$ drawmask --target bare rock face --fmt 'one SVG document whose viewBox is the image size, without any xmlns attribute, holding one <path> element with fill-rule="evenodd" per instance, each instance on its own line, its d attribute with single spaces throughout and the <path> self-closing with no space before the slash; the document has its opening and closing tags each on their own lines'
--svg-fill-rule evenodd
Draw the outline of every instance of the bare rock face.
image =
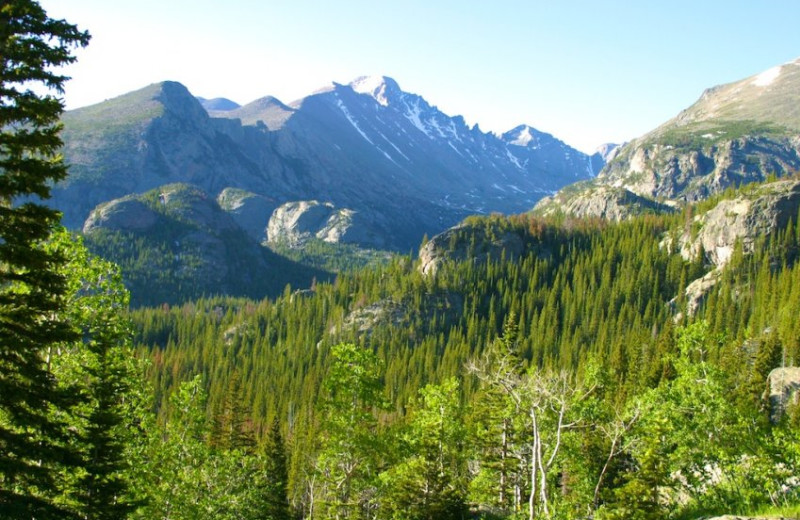
<svg viewBox="0 0 800 520">
<path fill-rule="evenodd" d="M 762 237 L 781 229 L 797 216 L 800 209 L 800 180 L 784 180 L 760 186 L 733 199 L 720 201 L 715 207 L 694 217 L 677 241 L 677 247 L 673 243 L 673 239 L 665 238 L 664 245 L 669 248 L 676 247 L 685 260 L 695 259 L 700 252 L 717 267 L 702 277 L 693 281 L 686 287 L 687 311 L 689 315 L 693 315 L 708 294 L 721 278 L 722 271 L 730 259 L 737 241 L 741 240 L 742 249 L 745 254 L 751 253 L 758 237 Z"/>
<path fill-rule="evenodd" d="M 332 326 L 329 332 L 333 335 L 350 331 L 360 334 L 370 335 L 374 329 L 380 326 L 407 327 L 417 319 L 425 320 L 440 319 L 456 319 L 462 314 L 464 302 L 462 295 L 452 292 L 440 292 L 424 294 L 421 307 L 412 307 L 408 301 L 398 301 L 388 298 L 379 300 L 371 304 L 357 307 L 345 316 L 341 324 Z"/>
<path fill-rule="evenodd" d="M 406 322 L 408 318 L 408 309 L 403 305 L 388 299 L 384 299 L 356 310 L 346 316 L 340 328 L 334 327 L 330 331 L 335 334 L 341 330 L 355 330 L 359 333 L 368 333 L 380 323 L 389 323 L 395 326 L 400 326 Z"/>
<path fill-rule="evenodd" d="M 312 273 L 273 253 L 254 240 L 238 225 L 229 211 L 224 211 L 213 197 L 195 186 L 177 183 L 162 186 L 139 195 L 132 195 L 100 205 L 93 211 L 83 227 L 87 244 L 105 252 L 111 260 L 125 265 L 125 282 L 136 297 L 135 305 L 155 305 L 220 293 L 259 298 L 280 293 L 286 285 L 285 276 L 293 277 L 292 286 L 306 286 L 314 276 L 325 276 L 319 272 Z"/>
<path fill-rule="evenodd" d="M 795 138 L 770 138 L 754 135 L 707 144 L 702 142 L 689 146 L 674 146 L 657 140 L 653 142 L 646 139 L 629 144 L 603 171 L 599 180 L 606 184 L 624 188 L 640 196 L 683 201 L 696 201 L 722 191 L 731 186 L 763 181 L 771 174 L 786 175 L 800 167 L 800 142 Z"/>
<path fill-rule="evenodd" d="M 769 395 L 770 409 L 770 417 L 773 422 L 778 422 L 789 406 L 796 406 L 800 401 L 800 367 L 785 367 L 772 370 L 768 376 L 767 382 Z"/>
<path fill-rule="evenodd" d="M 310 239 L 315 238 L 330 243 L 349 243 L 370 244 L 380 247 L 384 243 L 379 233 L 373 230 L 369 221 L 353 210 L 345 208 L 336 208 L 332 203 L 321 203 L 315 200 L 309 201 L 297 201 L 285 203 L 274 210 L 267 226 L 267 240 L 273 243 L 284 242 L 293 247 L 301 246 Z"/>
<path fill-rule="evenodd" d="M 693 316 L 710 291 L 718 282 L 721 276 L 721 270 L 714 269 L 702 277 L 695 280 L 688 284 L 685 290 L 687 301 L 687 313 L 691 316 Z"/>
<path fill-rule="evenodd" d="M 158 215 L 146 205 L 132 196 L 129 196 L 100 205 L 91 212 L 83 227 L 83 233 L 87 234 L 98 228 L 104 228 L 122 231 L 143 231 L 152 227 L 158 221 Z"/>
<path fill-rule="evenodd" d="M 225 188 L 217 197 L 217 204 L 231 216 L 236 223 L 252 238 L 258 242 L 264 241 L 267 237 L 267 227 L 272 214 L 277 205 L 274 200 L 267 197 L 243 190 L 234 188 Z"/>
<path fill-rule="evenodd" d="M 719 267 L 725 265 L 729 260 L 737 240 L 741 240 L 744 253 L 752 252 L 755 241 L 758 237 L 766 235 L 784 227 L 793 219 L 797 217 L 800 206 L 800 180 L 785 180 L 761 186 L 751 193 L 743 195 L 731 200 L 724 200 L 707 212 L 696 216 L 690 228 L 686 230 L 679 240 L 679 245 L 682 256 L 687 259 L 696 257 L 702 248 L 707 258 Z"/>
<path fill-rule="evenodd" d="M 621 221 L 630 217 L 646 213 L 669 213 L 673 211 L 672 207 L 634 193 L 625 189 L 590 182 L 574 185 L 580 189 L 565 189 L 555 195 L 543 199 L 536 205 L 534 212 L 542 216 L 548 216 L 564 214 L 576 217 L 597 217 L 614 221 Z"/>
</svg>

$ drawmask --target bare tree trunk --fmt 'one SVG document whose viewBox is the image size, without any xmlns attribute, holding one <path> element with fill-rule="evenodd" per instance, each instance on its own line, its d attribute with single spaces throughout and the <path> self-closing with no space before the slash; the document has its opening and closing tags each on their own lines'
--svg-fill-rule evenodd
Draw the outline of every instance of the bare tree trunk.
<svg viewBox="0 0 800 520">
<path fill-rule="evenodd" d="M 537 473 L 540 464 L 538 460 L 539 450 L 536 448 L 539 440 L 539 432 L 535 408 L 530 408 L 531 425 L 533 437 L 533 442 L 531 448 L 530 483 L 531 487 L 530 491 L 528 504 L 529 510 L 529 520 L 533 520 L 535 517 L 535 511 L 537 488 Z"/>
<path fill-rule="evenodd" d="M 519 460 L 518 468 L 514 484 L 514 509 L 515 513 L 520 513 L 522 509 L 522 491 L 521 478 L 525 473 L 525 462 L 524 457 L 520 456 L 518 460 Z"/>
<path fill-rule="evenodd" d="M 501 439 L 501 462 L 500 471 L 499 494 L 499 502 L 501 507 L 505 508 L 506 498 L 507 479 L 506 470 L 506 463 L 508 447 L 507 431 L 508 427 L 508 419 L 504 417 L 503 421 Z"/>
<path fill-rule="evenodd" d="M 612 444 L 607 458 L 598 478 L 594 491 L 593 500 L 593 509 L 596 510 L 598 506 L 600 489 L 605 475 L 609 465 L 615 453 L 616 444 L 619 439 L 615 436 L 613 440 L 612 439 Z"/>
<path fill-rule="evenodd" d="M 540 489 L 539 496 L 539 501 L 542 505 L 544 513 L 546 517 L 550 516 L 548 505 L 546 474 L 548 468 L 543 463 L 542 445 L 541 432 L 538 432 L 536 439 L 537 461 L 539 468 L 539 485 Z M 536 484 L 532 482 L 532 486 Z"/>
</svg>

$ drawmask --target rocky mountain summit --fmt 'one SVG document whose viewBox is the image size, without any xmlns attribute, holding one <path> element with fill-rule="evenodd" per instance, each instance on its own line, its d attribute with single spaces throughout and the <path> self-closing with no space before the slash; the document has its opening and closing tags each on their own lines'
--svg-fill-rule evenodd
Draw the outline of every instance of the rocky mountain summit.
<svg viewBox="0 0 800 520">
<path fill-rule="evenodd" d="M 434 234 L 475 213 L 525 211 L 541 197 L 569 183 L 592 177 L 604 163 L 600 155 L 589 157 L 545 133 L 523 125 L 499 137 L 468 126 L 460 116 L 447 116 L 420 96 L 403 91 L 393 79 L 384 77 L 365 77 L 344 85 L 335 83 L 289 105 L 269 96 L 240 107 L 227 99 L 197 100 L 181 83 L 161 82 L 97 105 L 68 112 L 64 115 L 64 155 L 71 165 L 70 178 L 54 187 L 51 203 L 63 212 L 66 225 L 79 229 L 96 205 L 175 183 L 188 183 L 231 208 L 234 221 L 253 237 L 262 236 L 276 208 L 284 204 L 318 200 L 352 211 L 348 233 L 337 235 L 365 246 L 404 250 L 417 246 L 424 233 Z"/>
<path fill-rule="evenodd" d="M 596 189 L 601 186 L 615 188 L 607 193 L 611 199 L 630 201 L 633 206 L 641 205 L 642 198 L 669 206 L 702 199 L 733 186 L 762 181 L 773 175 L 780 177 L 800 170 L 800 58 L 743 80 L 706 90 L 696 103 L 649 133 L 622 146 L 606 157 L 608 162 L 597 178 L 538 203 L 537 211 L 552 212 L 554 206 L 560 207 L 561 211 L 578 215 L 625 217 L 626 211 L 606 211 L 607 204 L 598 203 Z"/>
</svg>

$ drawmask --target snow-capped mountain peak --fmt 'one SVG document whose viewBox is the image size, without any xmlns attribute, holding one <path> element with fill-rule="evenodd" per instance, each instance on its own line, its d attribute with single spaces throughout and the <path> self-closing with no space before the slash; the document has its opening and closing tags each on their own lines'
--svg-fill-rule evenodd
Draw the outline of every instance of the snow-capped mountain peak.
<svg viewBox="0 0 800 520">
<path fill-rule="evenodd" d="M 394 96 L 402 92 L 396 81 L 391 78 L 384 76 L 363 76 L 352 81 L 349 85 L 355 92 L 368 95 L 372 97 L 380 104 L 387 107 Z"/>
<path fill-rule="evenodd" d="M 536 148 L 538 144 L 538 138 L 535 134 L 539 132 L 527 125 L 521 125 L 506 133 L 507 137 L 507 143 L 518 146 L 527 147 L 533 143 L 532 147 Z"/>
</svg>

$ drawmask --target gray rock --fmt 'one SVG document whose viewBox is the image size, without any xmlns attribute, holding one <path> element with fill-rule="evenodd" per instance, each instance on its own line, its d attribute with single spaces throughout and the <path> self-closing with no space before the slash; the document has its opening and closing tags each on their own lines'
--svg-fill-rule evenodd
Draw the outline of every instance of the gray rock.
<svg viewBox="0 0 800 520">
<path fill-rule="evenodd" d="M 740 240 L 745 253 L 751 252 L 756 240 L 786 226 L 791 220 L 796 218 L 800 209 L 800 180 L 785 180 L 764 185 L 749 193 L 744 194 L 730 200 L 723 200 L 712 209 L 695 217 L 679 239 L 679 246 L 682 256 L 688 260 L 696 257 L 702 248 L 707 258 L 717 266 L 724 266 L 730 258 L 736 242 Z"/>
<path fill-rule="evenodd" d="M 408 326 L 415 320 L 429 321 L 435 318 L 439 320 L 456 320 L 462 315 L 464 302 L 461 295 L 451 292 L 439 292 L 423 294 L 421 305 L 417 304 L 412 306 L 406 301 L 397 301 L 390 299 L 382 299 L 371 304 L 359 305 L 344 317 L 341 324 L 333 326 L 329 331 L 333 335 L 349 332 L 369 335 L 376 327 L 381 326 L 401 327 Z"/>
<path fill-rule="evenodd" d="M 129 196 L 100 205 L 91 212 L 83 227 L 83 233 L 90 233 L 96 229 L 103 228 L 121 231 L 144 231 L 155 225 L 158 220 L 158 214 L 141 201 L 133 196 Z"/>
<path fill-rule="evenodd" d="M 380 233 L 376 232 L 371 222 L 355 211 L 345 208 L 336 208 L 332 203 L 323 203 L 313 200 L 311 201 L 296 201 L 283 204 L 273 211 L 267 229 L 267 241 L 273 243 L 283 242 L 292 247 L 300 247 L 313 238 L 330 243 L 349 243 L 366 244 L 381 248 L 384 243 Z"/>
<path fill-rule="evenodd" d="M 796 137 L 780 136 L 765 136 L 753 134 L 730 140 L 723 140 L 705 145 L 701 142 L 679 147 L 663 143 L 658 137 L 649 137 L 632 143 L 618 153 L 617 160 L 613 161 L 604 169 L 599 178 L 603 183 L 624 188 L 640 196 L 677 201 L 696 201 L 722 191 L 731 186 L 763 181 L 770 175 L 786 176 L 800 168 L 800 142 Z"/>
<path fill-rule="evenodd" d="M 714 269 L 702 277 L 695 280 L 688 284 L 685 290 L 687 305 L 687 314 L 692 317 L 708 295 L 712 288 L 715 287 L 721 278 L 722 271 L 719 269 Z"/>
<path fill-rule="evenodd" d="M 784 367 L 774 369 L 769 373 L 767 381 L 767 388 L 769 393 L 770 411 L 770 418 L 772 422 L 778 422 L 789 406 L 796 406 L 800 400 L 800 367 Z"/>
<path fill-rule="evenodd" d="M 594 183 L 592 181 L 578 184 L 571 188 L 563 190 L 552 196 L 543 198 L 534 208 L 534 213 L 543 216 L 550 216 L 562 214 L 578 217 L 596 217 L 616 221 L 620 221 L 636 215 L 647 213 L 670 213 L 675 210 L 670 206 L 636 194 L 626 189 Z"/>
<path fill-rule="evenodd" d="M 227 212 L 239 226 L 247 232 L 250 237 L 260 243 L 267 239 L 267 229 L 270 218 L 277 205 L 274 200 L 267 197 L 243 190 L 234 188 L 225 188 L 217 197 L 217 202 L 221 209 Z"/>
</svg>

